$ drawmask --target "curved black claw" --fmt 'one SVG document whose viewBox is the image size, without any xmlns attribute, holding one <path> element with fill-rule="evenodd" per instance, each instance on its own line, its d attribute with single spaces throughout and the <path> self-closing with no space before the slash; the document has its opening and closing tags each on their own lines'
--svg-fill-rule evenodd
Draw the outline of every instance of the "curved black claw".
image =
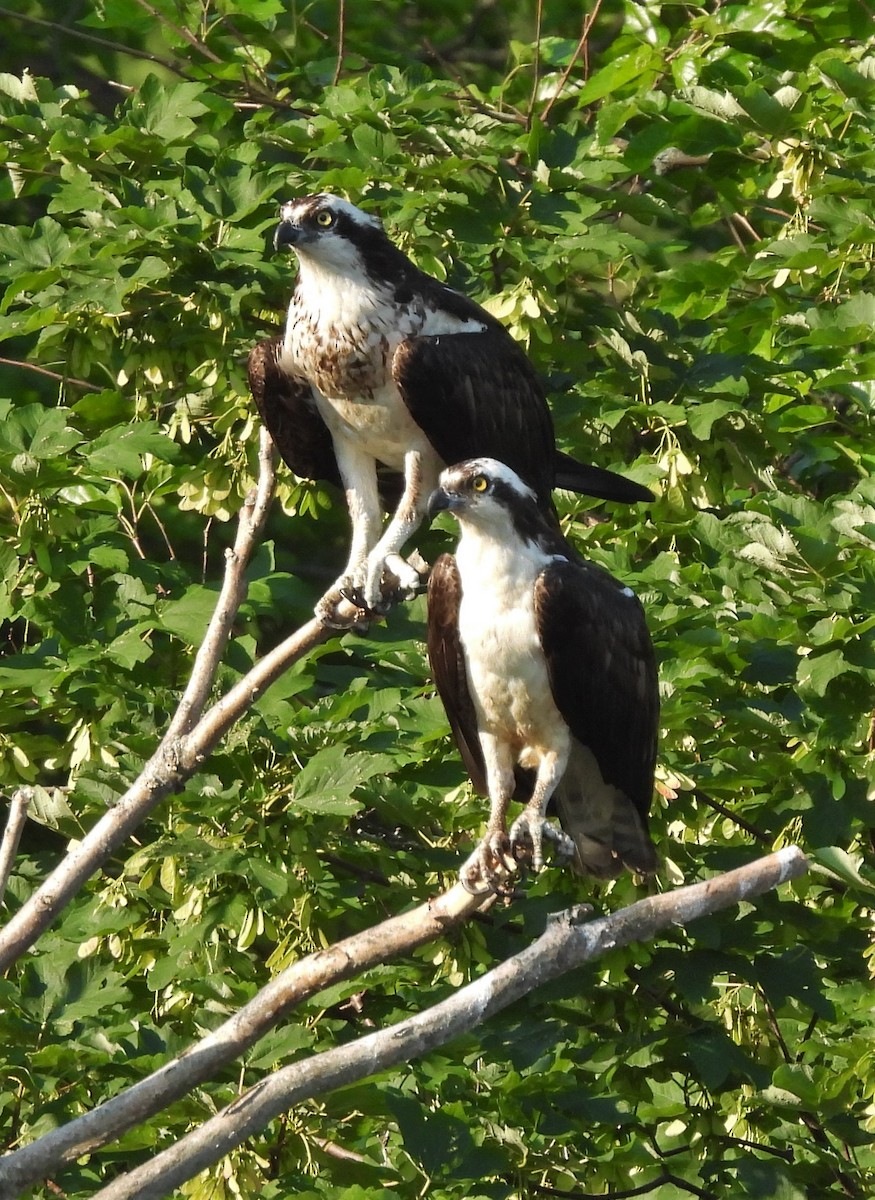
<svg viewBox="0 0 875 1200">
<path fill-rule="evenodd" d="M 544 842 L 548 841 L 553 844 L 558 856 L 568 859 L 574 856 L 575 847 L 571 838 L 536 811 L 526 808 L 520 815 L 511 827 L 509 838 L 511 851 L 518 860 L 530 861 L 532 869 L 536 873 L 540 871 L 544 864 Z"/>
<path fill-rule="evenodd" d="M 356 607 L 364 619 L 384 616 L 389 606 L 384 602 L 375 606 L 370 606 L 366 603 L 363 590 L 356 586 L 341 587 L 339 591 L 340 597 Z"/>
<path fill-rule="evenodd" d="M 331 589 L 321 597 L 314 610 L 316 616 L 324 626 L 341 631 L 367 632 L 368 626 L 368 613 L 352 596 L 346 587 L 340 586 Z M 342 600 L 355 606 L 355 613 L 341 616 L 338 612 L 338 606 Z"/>
<path fill-rule="evenodd" d="M 503 832 L 494 832 L 485 836 L 474 852 L 462 866 L 459 878 L 466 891 L 475 896 L 484 895 L 493 892 L 501 896 L 511 896 L 514 892 L 513 878 L 517 871 L 517 862 L 512 854 L 507 834 Z"/>
</svg>

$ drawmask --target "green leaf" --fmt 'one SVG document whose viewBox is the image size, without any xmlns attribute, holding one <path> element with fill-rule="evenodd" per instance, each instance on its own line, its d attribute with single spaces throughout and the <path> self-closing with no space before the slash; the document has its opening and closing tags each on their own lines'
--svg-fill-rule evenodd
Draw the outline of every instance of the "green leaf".
<svg viewBox="0 0 875 1200">
<path fill-rule="evenodd" d="M 653 55 L 649 46 L 642 45 L 629 54 L 621 56 L 591 75 L 577 93 L 576 99 L 579 105 L 590 104 L 606 96 L 615 94 L 627 84 L 645 74 L 652 63 Z"/>
<path fill-rule="evenodd" d="M 841 650 L 836 649 L 817 654 L 813 654 L 802 658 L 797 669 L 797 680 L 801 688 L 809 689 L 816 695 L 822 697 L 831 681 L 848 670 L 853 669 Z"/>
<path fill-rule="evenodd" d="M 687 420 L 690 431 L 698 440 L 707 441 L 711 436 L 714 422 L 719 420 L 730 412 L 737 411 L 738 406 L 732 402 L 720 400 L 706 402 L 690 409 Z"/>
<path fill-rule="evenodd" d="M 191 646 L 200 646 L 210 620 L 215 610 L 218 594 L 216 590 L 192 584 L 179 599 L 162 601 L 157 607 L 156 614 L 161 627 L 176 635 Z"/>
<path fill-rule="evenodd" d="M 867 880 L 861 873 L 859 864 L 840 846 L 818 847 L 811 855 L 814 861 L 825 867 L 847 883 L 871 893 L 875 893 L 875 880 Z"/>
<path fill-rule="evenodd" d="M 87 461 L 93 470 L 114 477 L 118 475 L 136 478 L 142 475 L 145 468 L 142 456 L 152 455 L 165 461 L 172 461 L 179 456 L 179 448 L 152 422 L 145 422 L 123 428 L 115 427 L 95 440 L 87 456 Z"/>
<path fill-rule="evenodd" d="M 358 811 L 362 804 L 352 796 L 355 789 L 375 776 L 390 768 L 392 760 L 386 755 L 349 751 L 343 746 L 329 746 L 321 749 L 309 759 L 294 780 L 291 797 L 293 806 L 314 812 L 348 815 Z"/>
<path fill-rule="evenodd" d="M 205 86 L 198 83 L 187 82 L 168 85 L 160 83 L 155 75 L 150 75 L 144 81 L 138 91 L 131 115 L 139 118 L 145 131 L 166 142 L 183 141 L 195 132 L 196 126 L 194 119 L 207 112 L 207 108 L 200 98 L 205 90 Z"/>
</svg>

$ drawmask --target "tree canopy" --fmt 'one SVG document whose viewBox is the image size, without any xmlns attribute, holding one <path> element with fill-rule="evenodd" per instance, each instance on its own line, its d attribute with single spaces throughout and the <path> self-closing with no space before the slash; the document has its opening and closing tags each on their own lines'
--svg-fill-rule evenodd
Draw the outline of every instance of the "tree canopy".
<svg viewBox="0 0 875 1200">
<path fill-rule="evenodd" d="M 540 989 L 427 1057 L 296 1107 L 178 1193 L 190 1197 L 492 1198 L 549 1196 L 866 1197 L 875 1185 L 875 1064 L 871 1021 L 875 549 L 875 218 L 875 36 L 866 0 L 757 0 L 703 5 L 599 0 L 584 14 L 569 0 L 287 5 L 278 0 L 77 0 L 62 18 L 47 0 L 24 0 L 4 17 L 0 90 L 0 559 L 0 769 L 4 791 L 36 789 L 5 904 L 11 914 L 136 777 L 164 734 L 215 605 L 237 513 L 257 476 L 259 425 L 244 380 L 248 349 L 280 326 L 295 272 L 269 249 L 281 200 L 331 190 L 381 215 L 391 235 L 421 267 L 481 301 L 522 341 L 545 380 L 561 447 L 649 485 L 654 504 L 621 510 L 558 493 L 561 519 L 577 548 L 631 585 L 643 600 L 660 662 L 662 728 L 653 829 L 662 859 L 657 890 L 707 879 L 795 841 L 815 865 L 805 878 L 643 945 L 624 946 Z M 366 633 L 324 640 L 260 696 L 189 781 L 156 809 L 0 982 L 0 1127 L 8 1149 L 29 1142 L 134 1083 L 223 1021 L 287 964 L 424 901 L 451 880 L 481 830 L 488 805 L 471 791 L 426 670 L 421 599 Z M 282 1062 L 350 1043 L 446 997 L 541 934 L 548 912 L 585 900 L 609 914 L 643 895 L 640 879 L 588 885 L 553 867 L 525 883 L 523 898 L 310 999 L 239 1062 L 112 1145 L 81 1158 L 32 1195 L 84 1197 L 178 1138 Z M 281 470 L 265 534 L 247 567 L 248 592 L 215 685 L 223 693 L 300 624 L 345 561 L 348 526 L 341 495 Z M 417 542 L 428 560 L 451 545 L 451 523 L 441 521 Z"/>
</svg>

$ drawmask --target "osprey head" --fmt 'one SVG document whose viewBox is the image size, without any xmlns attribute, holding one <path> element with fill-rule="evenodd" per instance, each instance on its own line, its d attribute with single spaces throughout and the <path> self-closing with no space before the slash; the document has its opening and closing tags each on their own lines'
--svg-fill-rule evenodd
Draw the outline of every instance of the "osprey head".
<svg viewBox="0 0 875 1200">
<path fill-rule="evenodd" d="M 438 511 L 449 510 L 463 523 L 467 520 L 480 525 L 497 525 L 506 523 L 509 517 L 514 525 L 519 525 L 519 517 L 525 517 L 528 525 L 533 514 L 538 515 L 537 496 L 510 467 L 492 458 L 479 458 L 466 461 L 443 470 L 438 487 L 429 499 L 428 512 L 432 518 Z"/>
<path fill-rule="evenodd" d="M 281 221 L 274 234 L 274 247 L 277 251 L 289 245 L 299 254 L 337 269 L 359 266 L 366 261 L 374 246 L 388 241 L 378 218 L 361 210 L 347 201 L 327 193 L 319 193 L 288 201 L 281 206 Z"/>
</svg>

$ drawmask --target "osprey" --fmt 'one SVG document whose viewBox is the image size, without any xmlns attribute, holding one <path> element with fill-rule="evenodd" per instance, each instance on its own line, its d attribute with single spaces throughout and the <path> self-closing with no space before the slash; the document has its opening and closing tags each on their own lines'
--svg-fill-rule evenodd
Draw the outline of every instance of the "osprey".
<svg viewBox="0 0 875 1200">
<path fill-rule="evenodd" d="M 552 512 L 551 490 L 557 486 L 627 503 L 653 499 L 648 490 L 611 472 L 579 463 L 556 450 L 552 422 L 541 386 L 528 359 L 501 324 L 476 303 L 419 270 L 389 239 L 377 218 L 332 195 L 321 193 L 284 203 L 274 247 L 292 246 L 300 263 L 284 334 L 258 343 L 249 356 L 249 384 L 261 416 L 284 460 L 299 477 L 331 481 L 344 487 L 352 521 L 351 551 L 344 572 L 316 609 L 330 624 L 340 595 L 352 597 L 366 609 L 380 610 L 384 567 L 397 578 L 401 592 L 418 588 L 419 575 L 398 553 L 424 517 L 427 500 L 446 464 L 477 455 L 492 455 L 510 464 L 533 490 L 540 510 Z M 403 495 L 382 535 L 378 464 L 403 474 Z"/>
<path fill-rule="evenodd" d="M 651 873 L 658 862 L 647 831 L 655 764 L 659 705 L 654 655 L 641 604 L 632 591 L 599 567 L 580 558 L 545 514 L 535 492 L 503 463 L 481 457 L 446 469 L 429 503 L 430 514 L 449 509 L 462 529 L 455 558 L 444 554 L 433 567 L 428 586 L 428 652 L 433 675 L 458 746 L 476 789 L 489 795 L 491 807 L 485 837 L 462 871 L 462 882 L 473 891 L 496 886 L 520 850 L 529 846 L 535 871 L 542 865 L 544 835 L 558 841 L 578 869 L 602 878 L 616 876 L 623 867 Z M 526 802 L 507 836 L 506 815 L 512 797 Z M 555 832 L 544 816 L 551 800 L 566 836 Z"/>
</svg>

